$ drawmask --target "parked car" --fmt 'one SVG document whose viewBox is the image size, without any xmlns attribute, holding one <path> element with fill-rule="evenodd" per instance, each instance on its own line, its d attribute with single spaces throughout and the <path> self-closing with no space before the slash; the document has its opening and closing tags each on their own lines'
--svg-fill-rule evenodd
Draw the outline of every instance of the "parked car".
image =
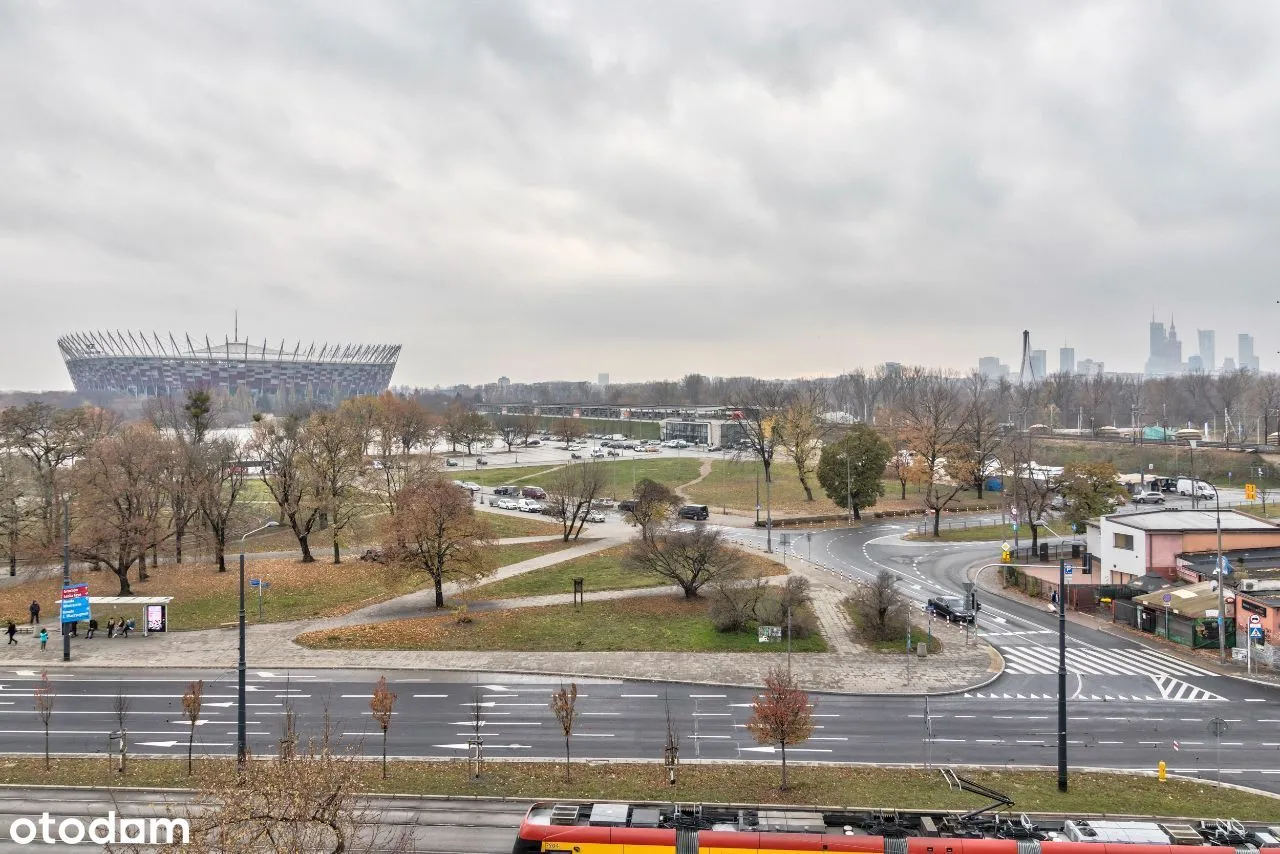
<svg viewBox="0 0 1280 854">
<path fill-rule="evenodd" d="M 719 452 L 721 449 L 720 445 L 716 444 L 708 447 L 707 450 L 709 452 Z"/>
<path fill-rule="evenodd" d="M 615 449 L 611 448 L 606 452 L 608 457 L 622 457 L 622 452 Z"/>
<path fill-rule="evenodd" d="M 707 505 L 685 505 L 679 509 L 678 514 L 680 518 L 685 519 L 703 521 L 709 519 L 709 509 Z"/>
<path fill-rule="evenodd" d="M 607 519 L 602 512 L 593 510 L 588 512 L 586 516 L 586 522 L 599 523 L 603 522 Z"/>
<path fill-rule="evenodd" d="M 457 460 L 453 458 L 448 458 L 446 461 L 446 465 L 449 467 L 457 467 L 459 464 Z"/>
<path fill-rule="evenodd" d="M 976 613 L 967 607 L 963 598 L 958 596 L 941 596 L 928 599 L 927 610 L 931 611 L 934 615 L 949 622 L 974 623 Z"/>
<path fill-rule="evenodd" d="M 660 453 L 662 449 L 658 446 L 654 445 L 646 445 L 643 449 L 644 452 L 649 453 Z"/>
<path fill-rule="evenodd" d="M 583 456 L 577 452 L 571 452 L 570 458 L 576 460 L 582 460 Z"/>
<path fill-rule="evenodd" d="M 601 458 L 606 456 L 606 450 L 599 448 L 595 448 L 590 453 L 591 458 Z"/>
<path fill-rule="evenodd" d="M 532 438 L 526 441 L 525 444 L 527 446 L 539 446 L 542 441 L 536 438 Z"/>
<path fill-rule="evenodd" d="M 600 448 L 609 448 L 613 446 L 613 442 L 609 440 L 605 440 L 600 442 Z"/>
<path fill-rule="evenodd" d="M 517 510 L 518 506 L 516 501 L 509 498 L 502 498 L 497 501 L 496 505 L 499 509 L 510 510 Z"/>
<path fill-rule="evenodd" d="M 541 513 L 543 510 L 543 505 L 535 501 L 527 499 L 520 499 L 517 503 L 517 509 L 522 512 L 535 513 Z"/>
<path fill-rule="evenodd" d="M 1132 501 L 1136 504 L 1143 504 L 1152 503 L 1161 504 L 1165 503 L 1165 498 L 1162 492 L 1156 491 L 1144 491 L 1133 496 Z"/>
<path fill-rule="evenodd" d="M 542 500 L 546 498 L 546 492 L 541 488 L 534 486 L 526 486 L 521 489 L 521 495 L 527 499 Z"/>
<path fill-rule="evenodd" d="M 487 460 L 483 457 L 478 457 L 476 460 L 476 466 L 484 466 L 489 464 Z"/>
<path fill-rule="evenodd" d="M 634 499 L 624 499 L 617 504 L 619 512 L 634 512 L 638 505 L 638 501 Z"/>
<path fill-rule="evenodd" d="M 493 494 L 496 496 L 511 496 L 519 493 L 519 487 L 507 485 L 494 487 Z"/>
</svg>

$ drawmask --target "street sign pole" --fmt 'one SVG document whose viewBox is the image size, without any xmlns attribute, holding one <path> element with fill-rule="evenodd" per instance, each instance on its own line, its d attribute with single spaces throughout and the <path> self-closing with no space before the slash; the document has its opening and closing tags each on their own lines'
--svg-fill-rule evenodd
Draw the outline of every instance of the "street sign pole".
<svg viewBox="0 0 1280 854">
<path fill-rule="evenodd" d="M 1065 589 L 1067 567 L 1065 559 L 1060 559 L 1059 596 L 1058 608 L 1059 614 L 1058 714 L 1058 791 L 1067 792 L 1068 788 L 1067 761 L 1067 716 L 1066 697 L 1067 675 L 1065 617 L 1066 602 Z"/>
<path fill-rule="evenodd" d="M 69 544 L 69 502 L 64 498 L 63 507 L 64 558 L 63 575 L 63 588 L 70 587 Z M 62 626 L 63 638 L 63 660 L 69 663 L 72 659 L 70 631 L 68 625 L 64 622 Z"/>
</svg>

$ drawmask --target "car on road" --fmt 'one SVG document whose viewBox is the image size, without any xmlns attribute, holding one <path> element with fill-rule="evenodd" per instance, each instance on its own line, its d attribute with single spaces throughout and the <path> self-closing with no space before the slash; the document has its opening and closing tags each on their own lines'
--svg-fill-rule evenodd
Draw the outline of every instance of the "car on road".
<svg viewBox="0 0 1280 854">
<path fill-rule="evenodd" d="M 476 458 L 476 466 L 485 466 L 489 464 L 487 460 L 483 457 Z"/>
<path fill-rule="evenodd" d="M 543 511 L 543 507 L 539 502 L 528 499 L 520 499 L 517 503 L 517 510 L 530 513 L 539 513 Z"/>
<path fill-rule="evenodd" d="M 1152 503 L 1161 504 L 1165 503 L 1165 497 L 1162 492 L 1156 491 L 1144 491 L 1133 496 L 1132 502 L 1136 504 L 1147 504 Z"/>
<path fill-rule="evenodd" d="M 576 460 L 582 460 L 583 456 L 579 453 L 575 452 L 570 452 L 570 458 Z"/>
<path fill-rule="evenodd" d="M 532 438 L 523 443 L 527 446 L 538 446 L 541 444 L 541 440 L 536 438 Z"/>
<path fill-rule="evenodd" d="M 601 458 L 606 456 L 606 451 L 601 448 L 595 448 L 590 453 L 591 458 Z"/>
<path fill-rule="evenodd" d="M 678 514 L 681 519 L 703 521 L 709 519 L 709 509 L 707 505 L 685 505 L 679 509 Z"/>
<path fill-rule="evenodd" d="M 949 622 L 973 623 L 975 619 L 975 612 L 967 607 L 963 598 L 958 596 L 941 596 L 928 599 L 927 609 L 936 616 Z"/>
<path fill-rule="evenodd" d="M 496 502 L 496 506 L 498 509 L 511 510 L 517 510 L 518 506 L 516 501 L 509 498 L 501 498 Z"/>
<path fill-rule="evenodd" d="M 458 467 L 459 463 L 456 459 L 452 458 L 448 458 L 446 461 L 446 465 L 449 467 Z"/>
<path fill-rule="evenodd" d="M 592 510 L 587 513 L 586 518 L 587 522 L 597 523 L 604 522 L 606 519 L 605 515 L 600 511 Z"/>
<path fill-rule="evenodd" d="M 638 505 L 638 501 L 634 499 L 625 499 L 617 503 L 617 507 L 620 512 L 634 512 Z"/>
<path fill-rule="evenodd" d="M 608 457 L 622 457 L 622 452 L 615 449 L 611 448 L 606 452 Z"/>
</svg>

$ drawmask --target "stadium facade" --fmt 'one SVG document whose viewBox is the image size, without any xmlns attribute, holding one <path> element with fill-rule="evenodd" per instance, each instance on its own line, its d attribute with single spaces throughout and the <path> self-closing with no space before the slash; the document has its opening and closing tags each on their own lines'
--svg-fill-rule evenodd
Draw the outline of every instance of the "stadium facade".
<svg viewBox="0 0 1280 854">
<path fill-rule="evenodd" d="M 333 402 L 354 396 L 381 393 L 387 389 L 401 349 L 399 345 L 322 345 L 297 343 L 291 348 L 282 341 L 278 347 L 227 338 L 223 343 L 212 343 L 206 335 L 202 347 L 184 334 L 185 347 L 170 333 L 165 335 L 115 331 L 74 333 L 58 338 L 58 346 L 77 392 L 105 392 L 138 397 L 181 395 L 189 388 L 220 389 L 231 396 L 247 394 L 255 400 L 285 402 L 308 400 Z"/>
</svg>

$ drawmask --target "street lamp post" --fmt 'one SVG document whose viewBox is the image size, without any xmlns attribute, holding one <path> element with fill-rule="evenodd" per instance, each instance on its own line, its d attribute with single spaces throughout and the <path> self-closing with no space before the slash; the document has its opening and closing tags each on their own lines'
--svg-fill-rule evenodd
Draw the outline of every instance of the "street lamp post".
<svg viewBox="0 0 1280 854">
<path fill-rule="evenodd" d="M 1215 487 L 1215 498 L 1217 549 L 1218 614 L 1217 620 L 1218 634 L 1219 658 L 1220 664 L 1225 664 L 1227 660 L 1225 638 L 1225 578 L 1226 574 L 1223 554 L 1220 503 L 1217 490 Z"/>
<path fill-rule="evenodd" d="M 1191 485 L 1192 499 L 1192 508 L 1197 510 L 1198 504 L 1198 493 L 1194 462 L 1194 452 L 1197 444 L 1197 440 L 1189 440 L 1190 452 Z"/>
<path fill-rule="evenodd" d="M 238 623 L 239 636 L 237 726 L 237 765 L 242 769 L 247 757 L 246 671 L 246 619 L 245 596 L 245 541 L 249 535 L 280 525 L 277 521 L 272 520 L 259 527 L 245 533 L 240 539 L 239 572 L 239 600 Z"/>
<path fill-rule="evenodd" d="M 64 498 L 63 507 L 63 555 L 64 559 L 63 574 L 63 590 L 70 586 L 69 516 L 69 501 Z M 62 623 L 63 647 L 63 660 L 67 662 L 72 661 L 71 644 L 71 636 L 69 627 L 65 619 Z"/>
</svg>

